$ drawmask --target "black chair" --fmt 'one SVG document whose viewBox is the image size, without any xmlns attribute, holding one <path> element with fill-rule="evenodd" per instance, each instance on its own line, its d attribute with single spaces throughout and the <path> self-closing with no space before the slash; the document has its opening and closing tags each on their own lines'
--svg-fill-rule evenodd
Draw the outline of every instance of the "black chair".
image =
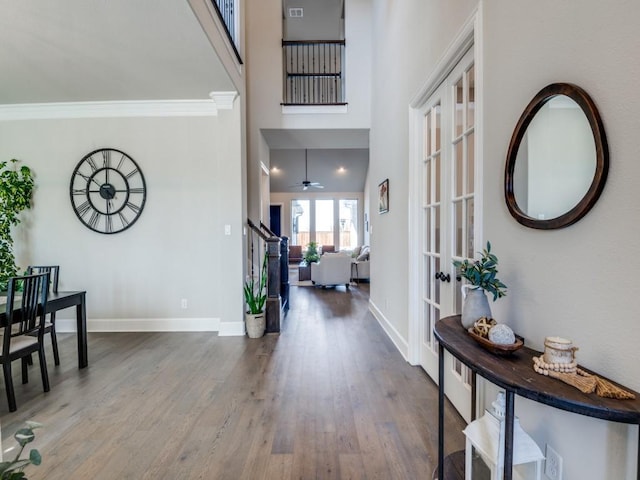
<svg viewBox="0 0 640 480">
<path fill-rule="evenodd" d="M 27 268 L 27 274 L 29 275 L 41 273 L 50 273 L 50 291 L 54 293 L 58 293 L 59 270 L 59 266 L 40 266 L 32 265 Z M 49 315 L 49 320 L 45 320 L 45 334 L 50 332 L 55 365 L 60 365 L 56 332 L 55 323 L 55 311 Z"/>
<path fill-rule="evenodd" d="M 49 272 L 42 274 L 14 277 L 9 280 L 6 304 L 6 323 L 2 337 L 2 354 L 0 360 L 2 364 L 6 390 L 10 411 L 16 411 L 17 409 L 13 385 L 11 363 L 18 359 L 22 359 L 22 384 L 28 383 L 28 375 L 27 360 L 34 352 L 38 353 L 44 392 L 50 391 L 44 348 L 44 333 L 45 311 L 48 295 Z"/>
</svg>

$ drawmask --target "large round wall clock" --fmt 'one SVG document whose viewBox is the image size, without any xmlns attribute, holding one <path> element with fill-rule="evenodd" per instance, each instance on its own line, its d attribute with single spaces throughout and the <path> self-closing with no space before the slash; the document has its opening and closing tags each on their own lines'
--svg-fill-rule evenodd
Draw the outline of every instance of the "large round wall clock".
<svg viewBox="0 0 640 480">
<path fill-rule="evenodd" d="M 79 220 L 90 229 L 96 232 L 106 234 L 112 234 L 120 232 L 132 226 L 140 216 L 144 207 L 146 199 L 146 186 L 143 174 L 136 162 L 128 155 L 120 150 L 109 148 L 103 148 L 91 152 L 84 156 L 77 165 L 71 177 L 70 188 L 70 195 L 73 208 Z"/>
</svg>

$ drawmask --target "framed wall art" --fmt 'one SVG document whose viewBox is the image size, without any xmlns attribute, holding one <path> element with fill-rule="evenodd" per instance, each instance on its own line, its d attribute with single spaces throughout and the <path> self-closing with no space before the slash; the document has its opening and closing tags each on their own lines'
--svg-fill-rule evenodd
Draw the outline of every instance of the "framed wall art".
<svg viewBox="0 0 640 480">
<path fill-rule="evenodd" d="M 390 180 L 386 179 L 379 184 L 379 214 L 387 213 L 389 210 L 389 181 Z"/>
</svg>

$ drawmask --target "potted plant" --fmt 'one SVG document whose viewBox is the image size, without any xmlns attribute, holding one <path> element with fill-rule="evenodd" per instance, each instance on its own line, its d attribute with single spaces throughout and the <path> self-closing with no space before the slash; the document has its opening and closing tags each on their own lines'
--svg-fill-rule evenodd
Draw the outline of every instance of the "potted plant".
<svg viewBox="0 0 640 480">
<path fill-rule="evenodd" d="M 307 244 L 307 248 L 304 254 L 304 260 L 309 264 L 314 262 L 318 262 L 319 258 L 318 251 L 318 245 L 316 241 L 312 241 Z"/>
<path fill-rule="evenodd" d="M 266 290 L 267 280 L 267 265 L 268 257 L 266 251 L 265 253 L 260 272 L 259 278 L 248 277 L 244 285 L 244 295 L 246 304 L 248 309 L 245 316 L 245 322 L 248 336 L 251 338 L 258 338 L 263 336 L 266 326 L 264 308 L 267 296 Z"/>
<path fill-rule="evenodd" d="M 497 256 L 491 253 L 491 245 L 488 241 L 486 247 L 482 252 L 480 260 L 470 261 L 466 259 L 462 261 L 454 260 L 453 264 L 461 277 L 465 278 L 469 283 L 461 287 L 464 299 L 462 310 L 462 325 L 466 328 L 470 328 L 480 318 L 484 317 L 491 318 L 491 312 L 485 291 L 493 294 L 493 301 L 506 295 L 507 286 L 496 277 L 498 272 L 497 267 L 498 261 Z"/>
<path fill-rule="evenodd" d="M 13 436 L 21 447 L 13 460 L 0 462 L 0 480 L 28 480 L 23 471 L 25 467 L 31 464 L 36 465 L 41 465 L 41 456 L 37 449 L 30 449 L 29 458 L 21 459 L 20 457 L 26 445 L 32 442 L 35 438 L 34 430 L 43 426 L 37 422 L 27 421 L 26 426 L 18 430 Z"/>
<path fill-rule="evenodd" d="M 17 169 L 18 160 L 12 158 L 9 162 L 5 161 L 0 162 L 0 291 L 6 291 L 9 278 L 18 275 L 18 269 L 15 263 L 15 257 L 13 251 L 13 239 L 11 235 L 11 230 L 20 223 L 19 212 L 31 207 L 31 202 L 34 186 L 34 182 L 31 170 L 24 165 Z"/>
</svg>

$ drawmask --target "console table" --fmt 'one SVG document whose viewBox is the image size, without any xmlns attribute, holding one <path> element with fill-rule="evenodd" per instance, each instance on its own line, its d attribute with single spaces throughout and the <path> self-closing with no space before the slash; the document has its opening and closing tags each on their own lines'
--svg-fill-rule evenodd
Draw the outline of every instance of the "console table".
<svg viewBox="0 0 640 480">
<path fill-rule="evenodd" d="M 444 429 L 444 350 L 449 352 L 472 370 L 472 418 L 475 418 L 476 374 L 504 389 L 506 398 L 504 464 L 504 480 L 512 480 L 514 406 L 515 394 L 531 400 L 570 412 L 615 422 L 640 425 L 640 393 L 633 392 L 637 397 L 632 400 L 619 400 L 600 397 L 595 394 L 585 394 L 573 387 L 559 380 L 536 373 L 532 368 L 534 356 L 538 356 L 542 353 L 525 347 L 507 356 L 497 356 L 487 351 L 471 338 L 461 325 L 459 314 L 441 319 L 435 326 L 434 332 L 439 344 L 439 430 L 437 480 L 451 480 L 452 476 L 445 479 Z M 449 462 L 459 462 L 462 457 L 457 453 L 448 458 Z M 638 465 L 640 465 L 640 438 L 639 436 L 638 457 Z M 610 380 L 613 383 L 628 391 L 633 391 Z M 640 480 L 640 467 L 636 476 Z M 586 372 L 595 373 L 586 369 L 581 366 Z"/>
</svg>

